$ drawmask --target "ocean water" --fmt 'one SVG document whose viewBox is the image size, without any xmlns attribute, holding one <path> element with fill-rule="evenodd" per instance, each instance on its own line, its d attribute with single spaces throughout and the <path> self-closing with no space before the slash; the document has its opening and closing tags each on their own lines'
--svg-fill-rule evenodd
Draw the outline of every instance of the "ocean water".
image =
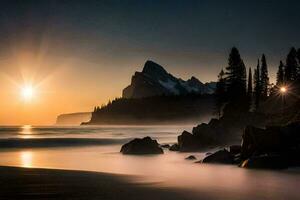
<svg viewBox="0 0 300 200">
<path fill-rule="evenodd" d="M 123 155 L 119 153 L 121 145 L 134 138 L 139 137 L 150 136 L 162 144 L 166 143 L 170 144 L 175 143 L 179 134 L 184 130 L 191 131 L 192 125 L 186 126 L 102 126 L 80 127 L 35 127 L 31 126 L 9 127 L 0 127 L 0 165 L 11 166 L 49 168 L 95 171 L 131 175 L 138 175 L 129 181 L 137 182 L 154 183 L 154 187 L 173 187 L 190 191 L 190 194 L 197 195 L 203 199 L 289 199 L 300 199 L 300 193 L 298 189 L 300 182 L 300 169 L 292 169 L 277 171 L 253 170 L 242 169 L 236 166 L 224 165 L 198 164 L 184 159 L 189 155 L 195 155 L 199 161 L 204 157 L 206 152 L 200 152 L 184 153 L 172 152 L 165 149 L 163 155 L 153 155 L 141 156 Z"/>
</svg>

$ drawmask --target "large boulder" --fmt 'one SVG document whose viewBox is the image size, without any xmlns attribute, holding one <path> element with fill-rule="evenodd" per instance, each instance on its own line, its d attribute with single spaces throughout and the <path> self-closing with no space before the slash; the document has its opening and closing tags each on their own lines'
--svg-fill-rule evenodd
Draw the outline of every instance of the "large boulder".
<svg viewBox="0 0 300 200">
<path fill-rule="evenodd" d="M 184 130 L 182 134 L 178 136 L 178 142 L 179 150 L 182 151 L 193 151 L 197 150 L 201 147 L 201 143 L 198 138 L 197 138 L 192 134 Z"/>
<path fill-rule="evenodd" d="M 283 148 L 282 137 L 281 133 L 279 128 L 271 127 L 273 128 L 265 129 L 257 128 L 253 126 L 247 126 L 242 137 L 242 147 L 241 152 L 242 158 L 248 158 L 254 155 L 258 155 L 263 154 L 269 152 L 273 152 L 280 151 L 281 148 Z"/>
<path fill-rule="evenodd" d="M 252 126 L 247 126 L 242 137 L 242 145 L 241 154 L 242 158 L 246 159 L 252 156 L 265 154 L 268 153 L 275 153 L 288 154 L 294 152 L 298 149 L 299 151 L 300 137 L 300 124 L 291 124 L 284 127 L 276 126 L 266 127 L 266 129 L 257 128 Z"/>
<path fill-rule="evenodd" d="M 204 158 L 202 162 L 205 163 L 211 163 L 228 164 L 233 164 L 234 162 L 234 157 L 231 153 L 224 149 L 222 150 L 220 150 Z"/>
<path fill-rule="evenodd" d="M 251 126 L 247 126 L 244 132 L 243 137 L 241 152 L 241 159 L 245 161 L 241 165 L 242 167 L 251 168 L 269 168 L 276 169 L 285 168 L 289 166 L 300 166 L 300 125 L 299 123 L 294 123 L 284 126 L 269 126 L 264 129 L 258 128 Z"/>
<path fill-rule="evenodd" d="M 289 163 L 285 157 L 280 155 L 263 155 L 259 156 L 254 156 L 242 162 L 242 163 L 240 166 L 244 168 L 257 169 L 284 169 L 288 167 Z"/>
<path fill-rule="evenodd" d="M 120 151 L 121 153 L 126 154 L 134 154 L 138 155 L 145 154 L 162 154 L 163 152 L 162 148 L 159 147 L 159 145 L 156 140 L 152 140 L 150 137 L 146 137 L 141 139 L 139 138 L 137 138 L 123 145 Z"/>
<path fill-rule="evenodd" d="M 229 148 L 229 152 L 234 155 L 242 153 L 241 152 L 241 145 L 231 145 Z"/>
<path fill-rule="evenodd" d="M 187 152 L 188 151 L 195 151 L 204 150 L 219 145 L 224 141 L 223 139 L 226 134 L 225 133 L 227 132 L 220 121 L 216 119 L 212 119 L 208 124 L 204 123 L 201 124 L 193 128 L 192 133 L 186 132 L 188 131 L 183 131 L 183 132 L 178 138 L 179 151 Z"/>
<path fill-rule="evenodd" d="M 214 119 L 212 119 L 208 124 L 204 123 L 201 124 L 193 128 L 192 132 L 201 142 L 203 144 L 209 145 L 214 144 L 218 144 L 220 139 L 222 136 L 225 130 L 222 126 L 220 120 Z"/>
</svg>

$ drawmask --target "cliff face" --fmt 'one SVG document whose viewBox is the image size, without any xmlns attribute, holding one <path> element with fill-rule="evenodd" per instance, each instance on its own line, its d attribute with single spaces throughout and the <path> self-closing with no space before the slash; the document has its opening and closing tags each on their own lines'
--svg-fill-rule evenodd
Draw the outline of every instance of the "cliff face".
<svg viewBox="0 0 300 200">
<path fill-rule="evenodd" d="M 144 66 L 142 72 L 135 72 L 131 79 L 131 84 L 124 89 L 122 94 L 123 98 L 141 98 L 154 96 L 158 96 L 167 95 L 165 96 L 174 95 L 201 94 L 210 94 L 214 93 L 216 84 L 213 82 L 204 84 L 196 78 L 192 76 L 190 80 L 185 81 L 179 78 L 174 77 L 174 76 L 166 71 L 163 67 L 158 64 L 151 61 L 147 61 Z"/>
<path fill-rule="evenodd" d="M 74 113 L 62 114 L 57 117 L 56 121 L 56 125 L 79 125 L 83 122 L 86 122 L 90 120 L 91 118 L 91 113 L 89 112 L 81 112 L 79 113 Z"/>
</svg>

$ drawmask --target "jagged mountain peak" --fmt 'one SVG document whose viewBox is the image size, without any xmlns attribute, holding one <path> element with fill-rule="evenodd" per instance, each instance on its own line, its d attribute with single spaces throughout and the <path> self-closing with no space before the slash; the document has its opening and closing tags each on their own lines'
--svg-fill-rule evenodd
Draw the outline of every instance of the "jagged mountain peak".
<svg viewBox="0 0 300 200">
<path fill-rule="evenodd" d="M 164 79 L 168 76 L 169 76 L 168 72 L 160 65 L 150 60 L 148 60 L 144 65 L 142 72 L 144 74 L 157 79 Z"/>
<path fill-rule="evenodd" d="M 203 84 L 200 80 L 193 76 L 191 78 L 186 81 L 190 83 L 193 84 Z"/>
<path fill-rule="evenodd" d="M 139 98 L 152 96 L 169 95 L 185 95 L 190 93 L 203 94 L 210 94 L 214 92 L 214 89 L 205 85 L 199 80 L 196 77 L 192 76 L 189 80 L 185 81 L 179 78 L 174 77 L 173 75 L 169 73 L 160 65 L 150 60 L 148 60 L 145 64 L 142 72 L 137 72 L 133 75 L 131 80 L 131 84 L 123 90 L 123 97 L 128 98 Z"/>
</svg>

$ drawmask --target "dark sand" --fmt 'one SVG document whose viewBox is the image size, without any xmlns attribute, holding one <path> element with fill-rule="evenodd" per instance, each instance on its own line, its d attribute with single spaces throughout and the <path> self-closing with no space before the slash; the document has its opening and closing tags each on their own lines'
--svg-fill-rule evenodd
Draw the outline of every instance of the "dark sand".
<svg viewBox="0 0 300 200">
<path fill-rule="evenodd" d="M 197 199 L 190 196 L 185 196 L 190 192 L 175 189 L 156 187 L 158 183 L 148 183 L 148 184 L 129 181 L 133 177 L 95 172 L 77 171 L 65 170 L 47 169 L 8 167 L 0 167 L 0 199 L 90 199 L 109 200 L 113 199 L 132 200 L 151 200 L 155 199 L 160 200 L 173 199 L 171 200 Z"/>
</svg>

